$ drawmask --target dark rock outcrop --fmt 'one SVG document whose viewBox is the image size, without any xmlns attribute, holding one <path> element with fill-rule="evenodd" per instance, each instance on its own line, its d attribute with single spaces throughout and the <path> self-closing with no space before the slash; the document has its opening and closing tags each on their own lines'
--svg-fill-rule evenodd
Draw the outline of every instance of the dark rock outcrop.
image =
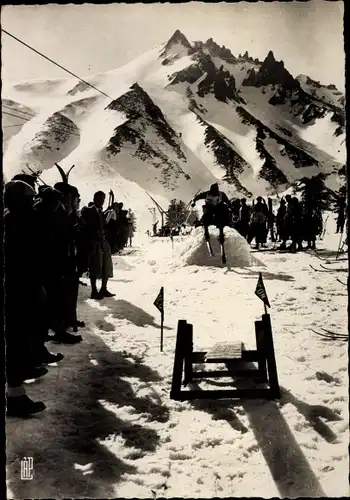
<svg viewBox="0 0 350 500">
<path fill-rule="evenodd" d="M 257 72 L 253 76 L 250 72 L 247 79 L 242 82 L 242 85 L 247 86 L 249 85 L 257 87 L 272 85 L 279 85 L 285 89 L 291 91 L 300 88 L 300 83 L 285 69 L 283 61 L 276 61 L 272 51 L 270 51 Z"/>
</svg>

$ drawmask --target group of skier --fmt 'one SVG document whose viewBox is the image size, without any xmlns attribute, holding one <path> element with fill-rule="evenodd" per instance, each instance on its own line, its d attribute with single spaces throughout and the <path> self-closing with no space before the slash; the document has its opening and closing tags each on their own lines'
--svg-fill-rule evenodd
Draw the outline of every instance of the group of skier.
<svg viewBox="0 0 350 500">
<path fill-rule="evenodd" d="M 23 382 L 28 379 L 38 378 L 48 373 L 47 364 L 61 361 L 64 356 L 60 353 L 52 354 L 45 344 L 50 341 L 60 344 L 75 344 L 83 340 L 77 329 L 85 326 L 84 322 L 77 319 L 77 302 L 79 285 L 83 284 L 80 280 L 84 273 L 89 273 L 91 285 L 91 299 L 99 300 L 114 296 L 107 288 L 108 281 L 113 275 L 113 269 L 110 243 L 113 252 L 117 252 L 127 244 L 127 238 L 131 244 L 130 216 L 127 223 L 122 219 L 129 213 L 122 210 L 122 204 L 116 203 L 103 212 L 106 195 L 101 191 L 95 193 L 93 201 L 80 211 L 80 195 L 78 189 L 67 182 L 58 182 L 52 187 L 45 185 L 37 187 L 38 177 L 20 173 L 5 185 L 4 198 L 5 209 L 4 218 L 5 325 L 7 394 L 7 415 L 23 417 L 45 410 L 45 404 L 31 399 L 26 395 Z M 101 280 L 101 288 L 97 289 L 97 280 Z"/>
<path fill-rule="evenodd" d="M 218 184 L 213 184 L 208 191 L 200 193 L 193 199 L 192 206 L 194 207 L 197 201 L 205 199 L 205 203 L 202 207 L 203 213 L 200 223 L 204 228 L 205 237 L 211 253 L 210 238 L 208 228 L 212 224 L 218 227 L 220 232 L 220 242 L 223 248 L 224 238 L 224 226 L 235 228 L 250 244 L 255 240 L 255 249 L 265 247 L 269 236 L 272 242 L 281 243 L 279 249 L 295 252 L 304 250 L 303 241 L 307 243 L 306 249 L 316 249 L 316 236 L 321 236 L 324 231 L 322 213 L 320 209 L 312 202 L 303 202 L 294 196 L 288 195 L 281 199 L 276 214 L 273 205 L 272 199 L 268 198 L 267 202 L 260 196 L 248 206 L 246 199 L 229 200 L 226 194 L 219 190 Z M 345 221 L 345 197 L 340 197 L 337 210 L 337 232 L 343 232 Z M 286 247 L 289 240 L 291 245 Z"/>
<path fill-rule="evenodd" d="M 123 202 L 114 203 L 105 211 L 106 229 L 106 236 L 110 246 L 112 255 L 118 253 L 127 246 L 132 247 L 132 242 L 135 231 L 135 217 L 131 209 L 127 210 L 123 210 Z"/>
</svg>

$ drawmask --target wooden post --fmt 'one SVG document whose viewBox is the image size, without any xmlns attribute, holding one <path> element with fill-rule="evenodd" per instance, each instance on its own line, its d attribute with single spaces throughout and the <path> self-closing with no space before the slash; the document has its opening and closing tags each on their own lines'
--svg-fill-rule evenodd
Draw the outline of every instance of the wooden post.
<svg viewBox="0 0 350 500">
<path fill-rule="evenodd" d="M 162 310 L 161 313 L 161 330 L 160 347 L 160 351 L 163 352 L 163 338 L 164 322 L 164 310 Z"/>
<path fill-rule="evenodd" d="M 259 372 L 261 376 L 261 380 L 264 382 L 268 381 L 267 373 L 266 360 L 266 351 L 264 331 L 263 321 L 255 321 L 255 326 L 256 344 L 257 348 L 258 364 Z"/>
<path fill-rule="evenodd" d="M 176 343 L 174 359 L 173 372 L 171 390 L 170 395 L 170 399 L 177 400 L 181 400 L 181 387 L 183 367 L 184 355 L 184 336 L 186 333 L 186 327 L 187 323 L 186 320 L 179 320 L 178 323 Z"/>
<path fill-rule="evenodd" d="M 184 341 L 184 380 L 183 385 L 185 386 L 192 381 L 193 377 L 192 353 L 193 351 L 193 324 L 186 324 L 186 331 Z"/>
</svg>

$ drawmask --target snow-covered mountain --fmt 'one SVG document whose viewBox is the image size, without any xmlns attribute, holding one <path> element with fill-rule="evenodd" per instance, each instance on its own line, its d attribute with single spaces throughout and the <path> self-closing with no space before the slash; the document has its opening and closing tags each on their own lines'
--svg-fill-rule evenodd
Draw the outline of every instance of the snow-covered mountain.
<svg viewBox="0 0 350 500">
<path fill-rule="evenodd" d="M 133 205 L 146 218 L 151 216 L 146 209 L 151 203 L 146 191 L 154 195 L 161 204 L 175 197 L 188 201 L 196 191 L 217 180 L 230 196 L 269 194 L 283 191 L 297 179 L 323 172 L 328 174 L 327 181 L 331 188 L 338 188 L 338 171 L 345 162 L 344 97 L 332 84 L 326 87 L 304 75 L 293 77 L 281 61 L 276 60 L 271 50 L 263 62 L 246 54 L 234 55 L 228 48 L 219 46 L 212 39 L 190 43 L 178 29 L 166 44 L 155 48 L 122 67 L 85 78 L 102 94 L 85 83 L 70 79 L 41 80 L 3 86 L 2 103 L 4 162 L 4 176 L 9 178 L 27 167 L 43 170 L 43 179 L 57 179 L 57 170 L 52 168 L 57 161 L 65 168 L 76 165 L 71 175 L 72 182 L 85 186 L 87 198 L 91 196 L 95 188 L 114 189 L 117 198 Z"/>
</svg>

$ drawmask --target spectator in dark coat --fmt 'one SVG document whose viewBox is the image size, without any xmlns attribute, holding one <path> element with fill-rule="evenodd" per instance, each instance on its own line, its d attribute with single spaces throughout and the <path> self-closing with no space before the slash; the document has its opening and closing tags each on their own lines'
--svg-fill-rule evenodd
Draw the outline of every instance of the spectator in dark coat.
<svg viewBox="0 0 350 500">
<path fill-rule="evenodd" d="M 25 416 L 45 410 L 45 403 L 32 401 L 26 394 L 23 384 L 24 380 L 47 374 L 47 369 L 36 369 L 36 364 L 34 347 L 38 314 L 45 299 L 41 281 L 42 276 L 41 267 L 41 250 L 39 244 L 38 233 L 33 212 L 33 202 L 36 194 L 33 188 L 24 182 L 18 180 L 8 183 L 5 187 L 4 201 L 6 208 L 4 218 L 4 250 L 5 264 L 4 268 L 5 280 L 5 315 L 6 365 L 7 391 L 7 416 Z"/>
<path fill-rule="evenodd" d="M 53 340 L 60 343 L 74 344 L 82 340 L 81 336 L 73 335 L 66 330 L 67 326 L 65 321 L 66 279 L 70 272 L 70 235 L 68 217 L 65 206 L 68 206 L 67 197 L 69 200 L 68 191 L 65 196 L 55 189 L 48 187 L 41 192 L 41 200 L 35 205 L 35 209 L 41 230 L 43 248 L 45 256 L 44 260 L 45 270 L 45 277 L 44 286 L 47 293 L 49 307 L 50 327 L 55 333 Z"/>
<path fill-rule="evenodd" d="M 100 299 L 115 296 L 107 290 L 108 279 L 113 277 L 113 267 L 110 247 L 106 238 L 105 229 L 105 220 L 102 211 L 103 205 L 105 201 L 105 193 L 99 191 L 94 194 L 94 202 L 93 206 L 83 208 L 81 214 L 86 226 L 86 232 L 89 243 L 89 271 L 92 291 L 91 296 L 92 299 Z M 100 291 L 97 290 L 97 279 L 101 279 L 102 283 Z"/>
<path fill-rule="evenodd" d="M 280 202 L 280 206 L 279 206 L 276 218 L 276 222 L 278 237 L 278 241 L 280 242 L 284 242 L 288 239 L 288 235 L 286 233 L 286 217 L 287 211 L 286 206 L 286 202 L 283 198 Z M 285 246 L 285 243 L 282 244 Z"/>
<path fill-rule="evenodd" d="M 239 223 L 238 225 L 240 234 L 245 238 L 247 238 L 249 233 L 249 223 L 251 214 L 251 210 L 249 206 L 247 205 L 245 197 L 241 200 L 241 204 L 239 212 Z"/>
<path fill-rule="evenodd" d="M 345 221 L 345 214 L 346 200 L 345 196 L 342 195 L 338 200 L 338 206 L 337 211 L 338 215 L 337 220 L 337 228 L 336 233 L 343 233 L 344 229 Z"/>
</svg>

